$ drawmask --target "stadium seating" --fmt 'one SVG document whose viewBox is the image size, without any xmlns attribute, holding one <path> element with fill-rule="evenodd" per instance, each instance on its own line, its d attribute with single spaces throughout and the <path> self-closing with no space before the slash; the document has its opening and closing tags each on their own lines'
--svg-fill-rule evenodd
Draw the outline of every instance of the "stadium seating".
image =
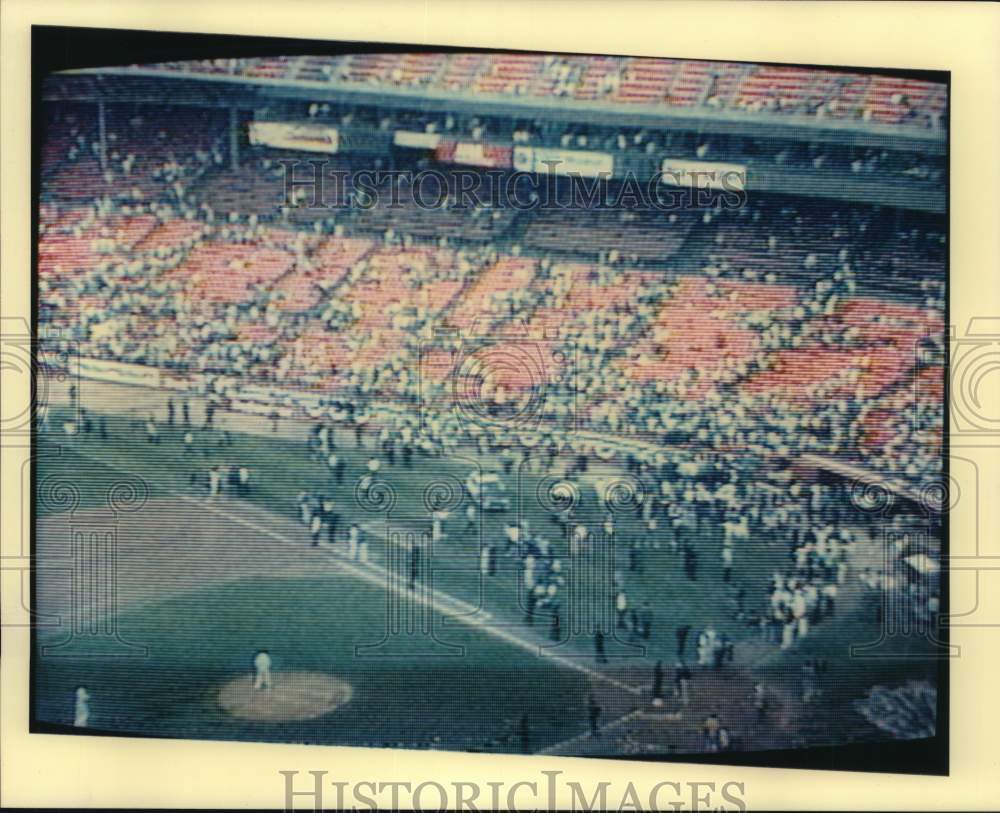
<svg viewBox="0 0 1000 813">
<path fill-rule="evenodd" d="M 749 360 L 759 345 L 759 338 L 753 331 L 735 324 L 731 318 L 733 308 L 741 307 L 740 303 L 709 295 L 707 280 L 683 276 L 672 297 L 661 307 L 649 335 L 629 350 L 627 372 L 631 378 L 640 381 L 682 382 L 678 394 L 690 398 L 701 398 L 740 363 Z M 735 298 L 740 294 L 734 284 L 732 291 Z"/>
<path fill-rule="evenodd" d="M 641 260 L 662 261 L 669 259 L 683 244 L 696 218 L 693 212 L 677 212 L 673 223 L 669 222 L 668 215 L 660 212 L 588 208 L 590 209 L 543 209 L 530 221 L 525 237 L 527 243 L 542 249 L 569 252 L 594 253 L 616 251 L 621 255 Z"/>
<path fill-rule="evenodd" d="M 459 239 L 475 241 L 483 241 L 495 238 L 504 232 L 514 220 L 515 211 L 507 207 L 494 208 L 471 205 L 473 200 L 459 201 L 456 192 L 460 185 L 454 176 L 455 170 L 441 166 L 436 168 L 434 180 L 419 182 L 416 190 L 412 190 L 405 179 L 398 181 L 396 192 L 391 191 L 392 178 L 388 178 L 379 188 L 376 204 L 370 208 L 354 212 L 354 224 L 358 228 L 383 232 L 388 229 L 418 237 Z"/>
<path fill-rule="evenodd" d="M 363 391 L 413 399 L 418 378 L 440 388 L 461 358 L 461 337 L 514 335 L 541 347 L 540 367 L 556 369 L 572 354 L 580 379 L 550 382 L 557 398 L 577 399 L 592 428 L 654 438 L 664 430 L 663 407 L 716 420 L 712 405 L 737 400 L 767 428 L 842 401 L 859 410 L 847 453 L 893 472 L 933 466 L 926 433 L 940 430 L 940 370 L 919 369 L 916 347 L 943 334 L 942 307 L 925 303 L 923 282 L 941 281 L 948 250 L 939 221 L 910 214 L 888 225 L 863 206 L 824 205 L 821 212 L 787 196 L 755 195 L 739 210 L 661 212 L 604 207 L 517 211 L 509 207 L 420 207 L 404 192 L 397 207 L 284 210 L 282 171 L 264 149 L 251 149 L 239 170 L 218 159 L 219 130 L 147 125 L 111 115 L 117 156 L 136 154 L 128 173 L 120 166 L 104 178 L 93 150 L 93 113 L 58 121 L 44 154 L 38 274 L 45 285 L 41 324 L 70 329 L 84 355 L 230 375 L 329 392 Z M 624 66 L 612 58 L 416 54 L 296 59 L 295 68 L 337 81 L 416 84 L 499 93 L 555 94 L 661 104 L 768 108 L 800 111 L 837 98 L 828 115 L 853 115 L 867 105 L 886 123 L 937 103 L 935 87 L 781 68 L 629 58 Z M 250 61 L 197 68 L 276 76 L 285 61 Z M 504 372 L 502 386 L 511 392 L 538 384 L 528 360 Z M 929 430 L 920 432 L 899 416 L 916 412 Z M 352 168 L 349 158 L 336 156 L 337 167 Z"/>
</svg>

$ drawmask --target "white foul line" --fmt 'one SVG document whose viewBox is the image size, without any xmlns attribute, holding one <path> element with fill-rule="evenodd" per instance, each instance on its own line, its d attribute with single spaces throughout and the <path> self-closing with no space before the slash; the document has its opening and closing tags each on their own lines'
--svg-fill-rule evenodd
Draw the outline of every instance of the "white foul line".
<svg viewBox="0 0 1000 813">
<path fill-rule="evenodd" d="M 635 695 L 642 694 L 641 689 L 634 687 L 573 660 L 553 653 L 495 626 L 489 625 L 469 615 L 440 605 L 442 610 L 460 622 L 562 666 L 571 669 Z M 368 571 L 341 558 L 337 558 L 338 565 L 352 575 L 367 582 L 381 586 L 432 607 L 435 601 L 399 585 L 389 578 L 389 572 L 379 565 L 368 563 Z M 209 501 L 198 499 L 164 487 L 165 492 L 210 511 L 230 521 L 235 522 L 285 544 L 299 546 L 296 542 L 277 532 L 211 505 Z M 131 471 L 107 462 L 81 451 L 74 444 L 74 451 L 100 464 L 133 477 L 143 478 Z M 476 608 L 442 593 L 441 597 L 453 604 Z"/>
<path fill-rule="evenodd" d="M 549 746 L 537 752 L 539 754 L 548 754 L 553 753 L 564 747 L 577 743 L 593 736 L 589 730 L 581 734 Z M 599 727 L 598 736 L 606 733 L 618 728 L 622 725 L 639 716 L 643 713 L 640 709 L 636 709 L 602 727 Z"/>
</svg>

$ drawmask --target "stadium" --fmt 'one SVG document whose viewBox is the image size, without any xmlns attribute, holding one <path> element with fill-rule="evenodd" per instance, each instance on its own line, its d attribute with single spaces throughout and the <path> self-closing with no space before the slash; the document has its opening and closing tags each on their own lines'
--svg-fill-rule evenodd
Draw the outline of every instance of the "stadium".
<svg viewBox="0 0 1000 813">
<path fill-rule="evenodd" d="M 187 60 L 71 70 L 47 76 L 38 113 L 37 324 L 45 376 L 36 431 L 33 719 L 39 731 L 665 760 L 932 739 L 938 734 L 942 548 L 948 491 L 942 446 L 947 278 L 947 79 L 899 72 L 612 56 L 369 48 L 332 53 Z"/>
</svg>

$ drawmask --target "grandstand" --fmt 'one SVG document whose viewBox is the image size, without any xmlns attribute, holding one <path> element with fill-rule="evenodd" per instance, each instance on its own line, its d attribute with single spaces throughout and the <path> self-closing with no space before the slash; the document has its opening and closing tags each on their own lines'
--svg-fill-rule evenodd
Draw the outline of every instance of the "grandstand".
<svg viewBox="0 0 1000 813">
<path fill-rule="evenodd" d="M 690 107 L 704 104 L 715 109 L 853 119 L 889 124 L 931 128 L 941 128 L 947 101 L 945 85 L 927 81 L 886 76 L 823 71 L 793 67 L 633 57 L 573 56 L 529 54 L 456 54 L 362 53 L 349 56 L 212 60 L 132 66 L 134 71 L 189 73 L 323 85 L 352 84 L 503 95 L 612 101 L 636 105 Z"/>
<path fill-rule="evenodd" d="M 67 688 L 86 681 L 94 701 L 93 725 L 117 733 L 449 749 L 647 757 L 880 741 L 886 733 L 854 709 L 875 687 L 938 679 L 930 661 L 862 660 L 847 650 L 879 639 L 888 605 L 925 625 L 900 646 L 936 653 L 937 591 L 904 564 L 917 555 L 940 561 L 941 511 L 923 498 L 941 479 L 947 246 L 946 191 L 947 85 L 929 78 L 740 63 L 540 54 L 383 52 L 174 62 L 54 74 L 46 81 L 38 222 L 39 341 L 57 358 L 77 357 L 82 380 L 55 388 L 41 426 L 40 554 L 58 556 L 66 522 L 93 518 L 119 478 L 141 483 L 149 504 L 121 526 L 119 627 L 107 644 L 160 647 L 139 678 L 74 657 L 43 663 L 36 676 L 38 722 L 65 724 Z M 268 648 L 278 669 L 333 673 L 355 691 L 344 707 L 276 725 L 231 720 L 208 696 Z M 50 574 L 39 592 L 55 613 L 69 599 Z M 362 659 L 384 628 L 393 661 Z M 387 598 L 411 624 L 405 636 L 381 615 Z M 76 484 L 71 512 L 52 496 L 60 479 Z M 600 724 L 584 737 L 587 696 L 602 708 Z M 313 639 L 291 630 L 314 619 L 325 626 Z M 407 686 L 398 679 L 412 661 L 427 668 Z M 737 176 L 739 182 L 702 185 L 697 174 Z M 169 659 L 197 648 L 188 672 Z M 179 633 L 176 620 L 215 618 Z M 177 559 L 145 551 L 177 543 Z M 882 549 L 887 527 L 906 543 Z"/>
</svg>

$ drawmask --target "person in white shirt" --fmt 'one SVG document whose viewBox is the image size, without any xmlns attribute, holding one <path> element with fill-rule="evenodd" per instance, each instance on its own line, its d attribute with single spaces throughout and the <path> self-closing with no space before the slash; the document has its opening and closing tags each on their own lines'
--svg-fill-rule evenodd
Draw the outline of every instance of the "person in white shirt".
<svg viewBox="0 0 1000 813">
<path fill-rule="evenodd" d="M 432 518 L 432 541 L 435 543 L 441 542 L 445 536 L 443 529 L 444 522 L 448 519 L 449 513 L 445 511 L 434 511 Z"/>
<path fill-rule="evenodd" d="M 358 489 L 360 493 L 367 494 L 374 483 L 374 477 L 370 474 L 364 474 L 361 478 L 358 484 Z"/>
<path fill-rule="evenodd" d="M 507 540 L 507 547 L 508 553 L 512 548 L 516 553 L 519 549 L 520 537 L 520 527 L 515 524 L 510 524 L 505 527 L 505 533 Z"/>
<path fill-rule="evenodd" d="M 793 617 L 797 625 L 797 630 L 799 637 L 804 637 L 808 634 L 809 624 L 806 599 L 802 590 L 796 590 L 791 601 L 791 608 Z"/>
<path fill-rule="evenodd" d="M 731 545 L 727 544 L 723 546 L 722 553 L 723 582 L 728 583 L 731 578 L 731 574 L 733 563 L 733 549 Z"/>
<path fill-rule="evenodd" d="M 348 530 L 348 554 L 350 558 L 356 559 L 362 563 L 367 563 L 369 559 L 368 554 L 368 543 L 359 525 L 353 523 Z"/>
<path fill-rule="evenodd" d="M 210 496 L 216 496 L 220 493 L 221 487 L 221 473 L 217 467 L 212 467 L 209 471 L 209 490 Z"/>
<path fill-rule="evenodd" d="M 526 591 L 532 590 L 535 586 L 534 566 L 535 562 L 534 556 L 529 554 L 524 561 L 523 583 Z"/>
<path fill-rule="evenodd" d="M 615 531 L 614 514 L 608 513 L 604 522 L 603 527 L 605 536 L 609 538 L 613 536 Z"/>
<path fill-rule="evenodd" d="M 358 558 L 361 564 L 366 564 L 369 562 L 368 543 L 367 536 L 363 533 L 361 533 L 359 528 L 358 543 Z"/>
<path fill-rule="evenodd" d="M 303 491 L 298 494 L 297 500 L 300 510 L 300 517 L 303 524 L 309 526 L 311 515 L 310 499 L 308 493 Z"/>
<path fill-rule="evenodd" d="M 627 594 L 623 590 L 619 590 L 615 598 L 615 606 L 617 618 L 617 624 L 618 628 L 624 628 L 625 624 L 625 617 L 628 606 Z"/>
<path fill-rule="evenodd" d="M 74 722 L 74 727 L 87 727 L 90 715 L 89 704 L 90 695 L 86 687 L 81 686 L 76 689 L 75 699 Z"/>
<path fill-rule="evenodd" d="M 253 662 L 255 674 L 253 686 L 254 690 L 268 690 L 272 687 L 271 670 L 272 662 L 267 650 L 261 650 L 255 656 Z"/>
<path fill-rule="evenodd" d="M 794 620 L 786 620 L 782 628 L 781 650 L 790 648 L 794 640 L 795 624 Z"/>
</svg>

